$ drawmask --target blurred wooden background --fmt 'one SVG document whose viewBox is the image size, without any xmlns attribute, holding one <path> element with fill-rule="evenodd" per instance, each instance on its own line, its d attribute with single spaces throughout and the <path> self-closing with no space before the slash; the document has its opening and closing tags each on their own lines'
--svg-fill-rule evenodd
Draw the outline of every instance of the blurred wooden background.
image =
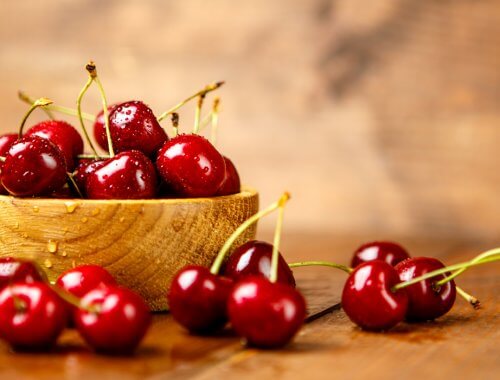
<svg viewBox="0 0 500 380">
<path fill-rule="evenodd" d="M 46 96 L 63 105 L 72 105 L 86 78 L 83 66 L 90 57 L 95 60 L 111 101 L 142 99 L 158 113 L 207 83 L 224 78 L 219 147 L 236 162 L 245 183 L 260 189 L 263 205 L 276 197 L 287 188 L 294 196 L 287 213 L 286 231 L 325 231 L 333 235 L 360 234 L 370 238 L 392 238 L 405 235 L 452 236 L 467 240 L 500 238 L 500 3 L 496 0 L 377 0 L 267 0 L 99 1 L 66 0 L 50 1 L 0 1 L 0 131 L 15 130 L 26 107 L 17 100 L 16 91 L 22 88 L 34 96 Z M 99 109 L 98 96 L 94 89 L 88 97 L 84 108 L 92 113 Z M 190 107 L 181 116 L 181 123 L 187 131 L 193 123 Z"/>
</svg>

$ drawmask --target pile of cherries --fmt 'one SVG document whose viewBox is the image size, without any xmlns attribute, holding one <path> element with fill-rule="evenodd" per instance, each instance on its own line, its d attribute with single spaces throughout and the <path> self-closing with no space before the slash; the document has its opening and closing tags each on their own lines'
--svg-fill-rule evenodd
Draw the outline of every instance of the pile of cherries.
<svg viewBox="0 0 500 380">
<path fill-rule="evenodd" d="M 95 64 L 91 62 L 86 67 L 90 77 L 77 100 L 77 111 L 54 105 L 50 100 L 43 98 L 33 102 L 23 94 L 19 95 L 32 105 L 23 120 L 18 133 L 7 134 L 0 137 L 0 194 L 8 194 L 19 197 L 33 196 L 62 198 L 79 197 L 94 199 L 147 199 L 159 197 L 207 197 L 233 194 L 240 192 L 240 178 L 232 161 L 223 155 L 204 137 L 199 135 L 203 122 L 200 116 L 204 98 L 210 92 L 221 86 L 221 82 L 206 87 L 156 118 L 151 109 L 143 102 L 134 100 L 108 106 L 102 86 L 97 75 Z M 52 110 L 77 115 L 92 154 L 83 154 L 84 142 L 79 132 L 71 125 L 65 121 L 50 119 L 34 125 L 24 133 L 24 126 L 30 114 L 36 107 L 42 107 L 52 118 Z M 192 98 L 198 98 L 193 133 L 177 135 L 178 125 L 178 115 L 175 111 Z M 102 110 L 95 118 L 81 112 L 82 97 L 93 82 L 98 85 L 104 105 Z M 98 153 L 85 127 L 84 118 L 94 119 L 94 138 L 101 148 L 108 151 L 107 155 Z M 158 122 L 171 115 L 174 126 L 174 135 L 170 138 Z M 212 129 L 217 119 L 218 98 L 212 111 L 207 117 L 212 121 Z"/>
<path fill-rule="evenodd" d="M 61 332 L 67 327 L 75 327 L 90 347 L 97 352 L 108 354 L 129 354 L 134 351 L 146 333 L 151 323 L 150 309 L 139 295 L 128 289 L 117 285 L 115 279 L 102 267 L 95 265 L 84 265 L 73 268 L 60 275 L 55 284 L 51 285 L 46 279 L 44 272 L 34 263 L 12 258 L 0 258 L 0 337 L 17 350 L 39 351 L 49 349 L 54 346 Z"/>
</svg>

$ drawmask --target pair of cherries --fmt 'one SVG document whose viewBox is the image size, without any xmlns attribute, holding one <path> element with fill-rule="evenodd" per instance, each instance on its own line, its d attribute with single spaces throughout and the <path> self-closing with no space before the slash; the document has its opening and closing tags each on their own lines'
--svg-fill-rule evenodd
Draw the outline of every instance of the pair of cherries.
<svg viewBox="0 0 500 380">
<path fill-rule="evenodd" d="M 66 325 L 75 326 L 85 340 L 95 351 L 110 354 L 128 354 L 134 351 L 144 336 L 151 322 L 150 310 L 140 296 L 125 288 L 118 286 L 112 276 L 104 268 L 94 265 L 83 265 L 67 271 L 58 278 L 55 286 L 48 285 L 43 272 L 31 262 L 3 257 L 0 261 L 0 337 L 16 349 L 25 350 L 41 350 L 51 348 Z"/>
<path fill-rule="evenodd" d="M 295 282 L 292 272 L 281 255 L 279 257 L 277 283 L 269 282 L 273 245 L 260 241 L 250 241 L 236 249 L 231 255 L 222 270 L 222 275 L 216 275 L 207 268 L 200 266 L 188 266 L 179 271 L 173 279 L 168 294 L 170 311 L 174 319 L 191 332 L 197 334 L 211 334 L 224 327 L 229 321 L 236 332 L 247 340 L 248 345 L 259 347 L 272 348 L 284 346 L 290 341 L 304 322 L 306 307 L 304 298 L 295 288 Z"/>
<path fill-rule="evenodd" d="M 445 267 L 443 263 L 436 259 L 429 257 L 419 257 L 411 258 L 406 250 L 398 244 L 390 242 L 371 242 L 362 246 L 355 252 L 352 262 L 353 271 L 349 276 L 345 284 L 342 295 L 342 307 L 351 320 L 363 329 L 372 330 L 387 330 L 405 319 L 409 321 L 425 321 L 435 319 L 447 313 L 453 306 L 456 296 L 456 286 L 453 280 L 446 282 L 441 285 L 435 285 L 445 277 L 445 273 L 398 290 L 393 289 L 399 283 L 409 281 L 425 274 Z"/>
</svg>

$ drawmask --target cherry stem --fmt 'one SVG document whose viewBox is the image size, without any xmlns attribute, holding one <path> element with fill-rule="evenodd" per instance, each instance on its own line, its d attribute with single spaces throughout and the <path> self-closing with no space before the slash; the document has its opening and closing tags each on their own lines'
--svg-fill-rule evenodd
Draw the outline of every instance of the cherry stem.
<svg viewBox="0 0 500 380">
<path fill-rule="evenodd" d="M 26 94 L 23 92 L 19 90 L 18 93 L 18 97 L 23 101 L 31 105 L 35 102 L 35 100 L 31 98 Z M 43 110 L 51 120 L 54 120 L 55 118 L 51 111 L 47 108 L 49 107 L 44 107 Z"/>
<path fill-rule="evenodd" d="M 221 81 L 205 86 L 205 88 L 190 96 L 185 99 L 169 109 L 161 114 L 157 119 L 159 123 L 160 122 L 167 117 L 167 116 L 176 111 L 188 102 L 194 99 L 203 95 L 204 96 L 208 93 L 217 89 L 223 85 L 225 81 Z"/>
<path fill-rule="evenodd" d="M 392 289 L 393 292 L 398 290 L 417 283 L 437 276 L 452 271 L 463 269 L 496 261 L 500 260 L 500 248 L 495 248 L 479 255 L 475 258 L 469 261 L 453 265 L 433 271 L 417 277 L 409 281 L 400 283 L 395 285 Z M 480 261 L 475 261 L 478 257 L 482 257 Z"/>
<path fill-rule="evenodd" d="M 83 199 L 84 198 L 82 193 L 79 188 L 76 182 L 73 177 L 73 174 L 69 172 L 67 172 L 67 174 L 68 178 L 72 185 L 75 189 L 79 196 L 79 197 Z"/>
<path fill-rule="evenodd" d="M 219 118 L 219 112 L 220 98 L 216 97 L 214 100 L 211 115 L 211 141 L 212 145 L 216 146 L 217 133 Z"/>
<path fill-rule="evenodd" d="M 210 272 L 215 275 L 219 273 L 221 267 L 227 254 L 235 242 L 243 232 L 260 219 L 265 216 L 271 213 L 275 210 L 279 208 L 284 199 L 288 199 L 290 196 L 288 192 L 285 192 L 280 198 L 279 200 L 273 203 L 266 208 L 258 212 L 250 217 L 241 224 L 230 236 L 226 241 L 220 250 L 215 260 L 210 269 Z"/>
<path fill-rule="evenodd" d="M 1 156 L 0 157 L 0 162 L 5 162 L 6 158 L 7 157 Z"/>
<path fill-rule="evenodd" d="M 292 263 L 288 264 L 290 268 L 309 266 L 325 266 L 339 269 L 349 274 L 353 272 L 353 269 L 347 266 L 331 262 L 323 261 L 303 261 L 305 262 L 300 262 Z"/>
<path fill-rule="evenodd" d="M 173 137 L 176 137 L 178 134 L 179 118 L 179 114 L 175 112 L 174 111 L 171 115 L 171 119 L 173 130 Z"/>
<path fill-rule="evenodd" d="M 83 97 L 91 85 L 93 81 L 93 79 L 90 75 L 89 78 L 80 92 L 78 96 L 76 104 L 77 104 L 77 115 L 82 129 L 84 133 L 86 139 L 90 147 L 96 156 L 98 155 L 97 151 L 94 146 L 85 126 L 85 125 L 82 114 L 81 108 L 81 104 Z"/>
<path fill-rule="evenodd" d="M 279 249 L 282 231 L 282 227 L 284 219 L 284 212 L 285 206 L 287 202 L 290 198 L 289 194 L 287 197 L 280 198 L 279 203 L 279 207 L 278 216 L 276 224 L 273 242 L 273 247 L 271 261 L 270 278 L 269 278 L 272 283 L 277 282 L 278 274 Z"/>
<path fill-rule="evenodd" d="M 97 74 L 95 62 L 91 61 L 86 65 L 86 69 L 89 73 L 89 75 L 97 85 L 101 96 L 103 111 L 103 115 L 105 122 L 105 127 L 108 145 L 109 154 L 111 158 L 115 156 L 115 154 L 109 126 L 109 116 L 108 105 L 105 92 L 101 82 Z"/>
<path fill-rule="evenodd" d="M 480 301 L 475 297 L 469 294 L 462 289 L 460 287 L 456 286 L 456 290 L 459 295 L 463 298 L 476 310 L 480 308 Z"/>
<path fill-rule="evenodd" d="M 81 303 L 81 299 L 71 293 L 56 285 L 51 284 L 52 289 L 58 296 L 71 305 L 79 309 L 92 313 L 99 313 L 100 310 L 98 306 L 94 305 L 91 305 L 87 307 L 83 307 Z"/>
<path fill-rule="evenodd" d="M 90 159 L 101 160 L 110 158 L 110 156 L 108 155 L 101 155 L 85 154 L 81 154 L 76 156 L 78 157 L 76 158 L 83 159 Z"/>
<path fill-rule="evenodd" d="M 455 278 L 465 271 L 468 268 L 463 268 L 459 270 L 458 270 L 452 274 L 437 282 L 436 285 L 440 286 L 451 280 Z M 477 262 L 482 260 L 483 258 L 491 256 L 491 252 L 498 251 L 500 254 L 500 248 L 495 248 L 497 249 L 490 250 L 483 253 L 477 256 L 473 259 L 470 261 L 475 262 Z"/>
<path fill-rule="evenodd" d="M 51 104 L 43 108 L 43 109 L 51 119 L 55 119 L 54 118 L 50 111 L 53 111 L 72 116 L 78 116 L 78 111 L 74 109 L 54 104 Z M 33 104 L 34 102 L 31 97 L 30 97 L 25 93 L 19 90 L 18 95 L 21 100 L 29 104 Z M 95 121 L 95 116 L 88 113 L 82 112 L 81 114 L 84 119 L 90 121 Z"/>
<path fill-rule="evenodd" d="M 27 120 L 31 114 L 35 109 L 39 107 L 43 107 L 53 103 L 52 100 L 45 98 L 39 98 L 32 104 L 22 120 L 19 129 L 19 138 L 22 138 L 24 126 Z"/>
<path fill-rule="evenodd" d="M 198 97 L 198 100 L 197 105 L 195 111 L 194 125 L 193 130 L 193 134 L 199 134 L 200 126 L 201 111 L 206 94 L 203 94 Z"/>
</svg>

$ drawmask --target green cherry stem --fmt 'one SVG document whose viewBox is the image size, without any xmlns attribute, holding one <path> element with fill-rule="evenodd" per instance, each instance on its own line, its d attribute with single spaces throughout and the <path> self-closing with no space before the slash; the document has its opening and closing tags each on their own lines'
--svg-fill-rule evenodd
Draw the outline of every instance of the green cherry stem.
<svg viewBox="0 0 500 380">
<path fill-rule="evenodd" d="M 231 235 L 226 241 L 220 250 L 215 260 L 210 269 L 211 274 L 218 274 L 226 256 L 232 246 L 242 233 L 261 218 L 269 214 L 279 208 L 284 198 L 288 199 L 290 197 L 289 193 L 285 192 L 280 198 L 279 200 L 271 204 L 267 208 L 260 211 L 250 217 L 241 224 Z"/>
<path fill-rule="evenodd" d="M 22 138 L 24 126 L 27 120 L 31 114 L 35 109 L 39 107 L 43 107 L 53 103 L 52 100 L 45 98 L 39 98 L 32 104 L 27 112 L 24 116 L 21 122 L 19 129 L 19 138 Z"/>
<path fill-rule="evenodd" d="M 83 199 L 84 198 L 82 193 L 79 188 L 75 180 L 74 179 L 73 174 L 69 172 L 67 172 L 67 174 L 68 178 L 72 185 L 75 189 L 79 197 Z"/>
<path fill-rule="evenodd" d="M 72 116 L 78 117 L 78 111 L 74 109 L 67 107 L 55 104 L 51 104 L 43 108 L 44 110 L 51 119 L 55 119 L 51 112 L 52 111 Z M 30 97 L 25 93 L 19 90 L 18 95 L 21 100 L 29 104 L 33 104 L 34 102 L 31 97 Z M 88 113 L 82 112 L 81 114 L 84 120 L 91 121 L 95 121 L 95 116 Z"/>
<path fill-rule="evenodd" d="M 463 268 L 459 270 L 458 270 L 452 274 L 437 282 L 435 285 L 440 286 L 451 280 L 455 278 L 465 271 L 468 268 Z M 500 254 L 500 248 L 496 248 L 491 250 L 490 250 L 483 253 L 475 257 L 471 262 L 476 262 L 480 261 L 484 258 L 491 256 L 493 251 L 493 254 Z"/>
<path fill-rule="evenodd" d="M 475 309 L 479 309 L 480 307 L 480 301 L 475 297 L 471 295 L 466 292 L 461 288 L 457 286 L 456 285 L 456 290 L 459 295 L 463 298 Z"/>
<path fill-rule="evenodd" d="M 89 75 L 92 79 L 97 85 L 101 96 L 103 111 L 103 115 L 105 122 L 105 127 L 107 139 L 109 154 L 111 158 L 115 156 L 115 154 L 109 126 L 109 116 L 108 105 L 106 95 L 104 89 L 100 80 L 97 74 L 95 62 L 91 61 L 86 65 L 86 69 L 89 73 Z"/>
<path fill-rule="evenodd" d="M 183 106 L 188 102 L 196 98 L 201 96 L 205 96 L 208 93 L 217 89 L 223 85 L 225 81 L 221 81 L 205 86 L 205 88 L 190 96 L 185 99 L 169 109 L 161 114 L 157 119 L 159 123 L 160 122 L 167 117 L 167 116 L 176 111 Z"/>
<path fill-rule="evenodd" d="M 270 274 L 270 278 L 269 278 L 272 283 L 276 283 L 278 276 L 278 268 L 279 250 L 280 242 L 282 231 L 282 227 L 284 219 L 284 212 L 285 206 L 290 197 L 288 196 L 280 198 L 279 203 L 279 207 L 278 216 L 276 224 L 273 242 L 273 248 L 272 252 Z"/>
<path fill-rule="evenodd" d="M 398 290 L 417 283 L 437 276 L 452 271 L 458 270 L 488 263 L 500 260 L 500 248 L 496 248 L 482 254 L 477 257 L 481 256 L 483 258 L 479 261 L 473 261 L 478 257 L 469 261 L 460 263 L 436 270 L 417 277 L 409 281 L 400 283 L 395 285 L 392 289 L 393 292 Z"/>
<path fill-rule="evenodd" d="M 197 107 L 196 105 L 193 130 L 193 134 L 199 134 L 200 128 L 200 123 L 201 113 L 204 101 L 206 94 L 203 94 L 198 97 Z"/>
<path fill-rule="evenodd" d="M 175 112 L 174 111 L 171 115 L 171 119 L 173 131 L 173 137 L 176 137 L 178 134 L 179 118 L 179 114 Z"/>
<path fill-rule="evenodd" d="M 77 97 L 76 106 L 77 104 L 77 114 L 82 130 L 84 133 L 86 140 L 88 143 L 94 154 L 94 155 L 98 156 L 97 150 L 96 150 L 94 145 L 87 131 L 82 114 L 81 108 L 81 104 L 83 97 L 91 85 L 93 81 L 93 77 L 89 75 L 87 81 Z"/>
<path fill-rule="evenodd" d="M 101 155 L 85 154 L 81 154 L 76 156 L 78 157 L 76 158 L 83 159 L 87 159 L 102 160 L 110 158 L 110 156 L 108 155 Z"/>
<path fill-rule="evenodd" d="M 211 138 L 210 138 L 212 145 L 216 146 L 217 132 L 219 121 L 219 114 L 220 98 L 216 97 L 214 100 L 211 115 Z"/>
<path fill-rule="evenodd" d="M 69 292 L 54 284 L 50 284 L 51 289 L 61 298 L 68 303 L 78 309 L 84 310 L 91 313 L 100 313 L 100 308 L 96 305 L 91 305 L 87 307 L 83 307 L 82 302 L 81 304 L 81 299 Z"/>
<path fill-rule="evenodd" d="M 349 274 L 352 273 L 353 269 L 347 266 L 341 264 L 337 264 L 332 262 L 322 261 L 305 261 L 301 262 L 291 263 L 290 262 L 289 267 L 292 268 L 308 266 L 324 266 L 339 269 Z"/>
</svg>

